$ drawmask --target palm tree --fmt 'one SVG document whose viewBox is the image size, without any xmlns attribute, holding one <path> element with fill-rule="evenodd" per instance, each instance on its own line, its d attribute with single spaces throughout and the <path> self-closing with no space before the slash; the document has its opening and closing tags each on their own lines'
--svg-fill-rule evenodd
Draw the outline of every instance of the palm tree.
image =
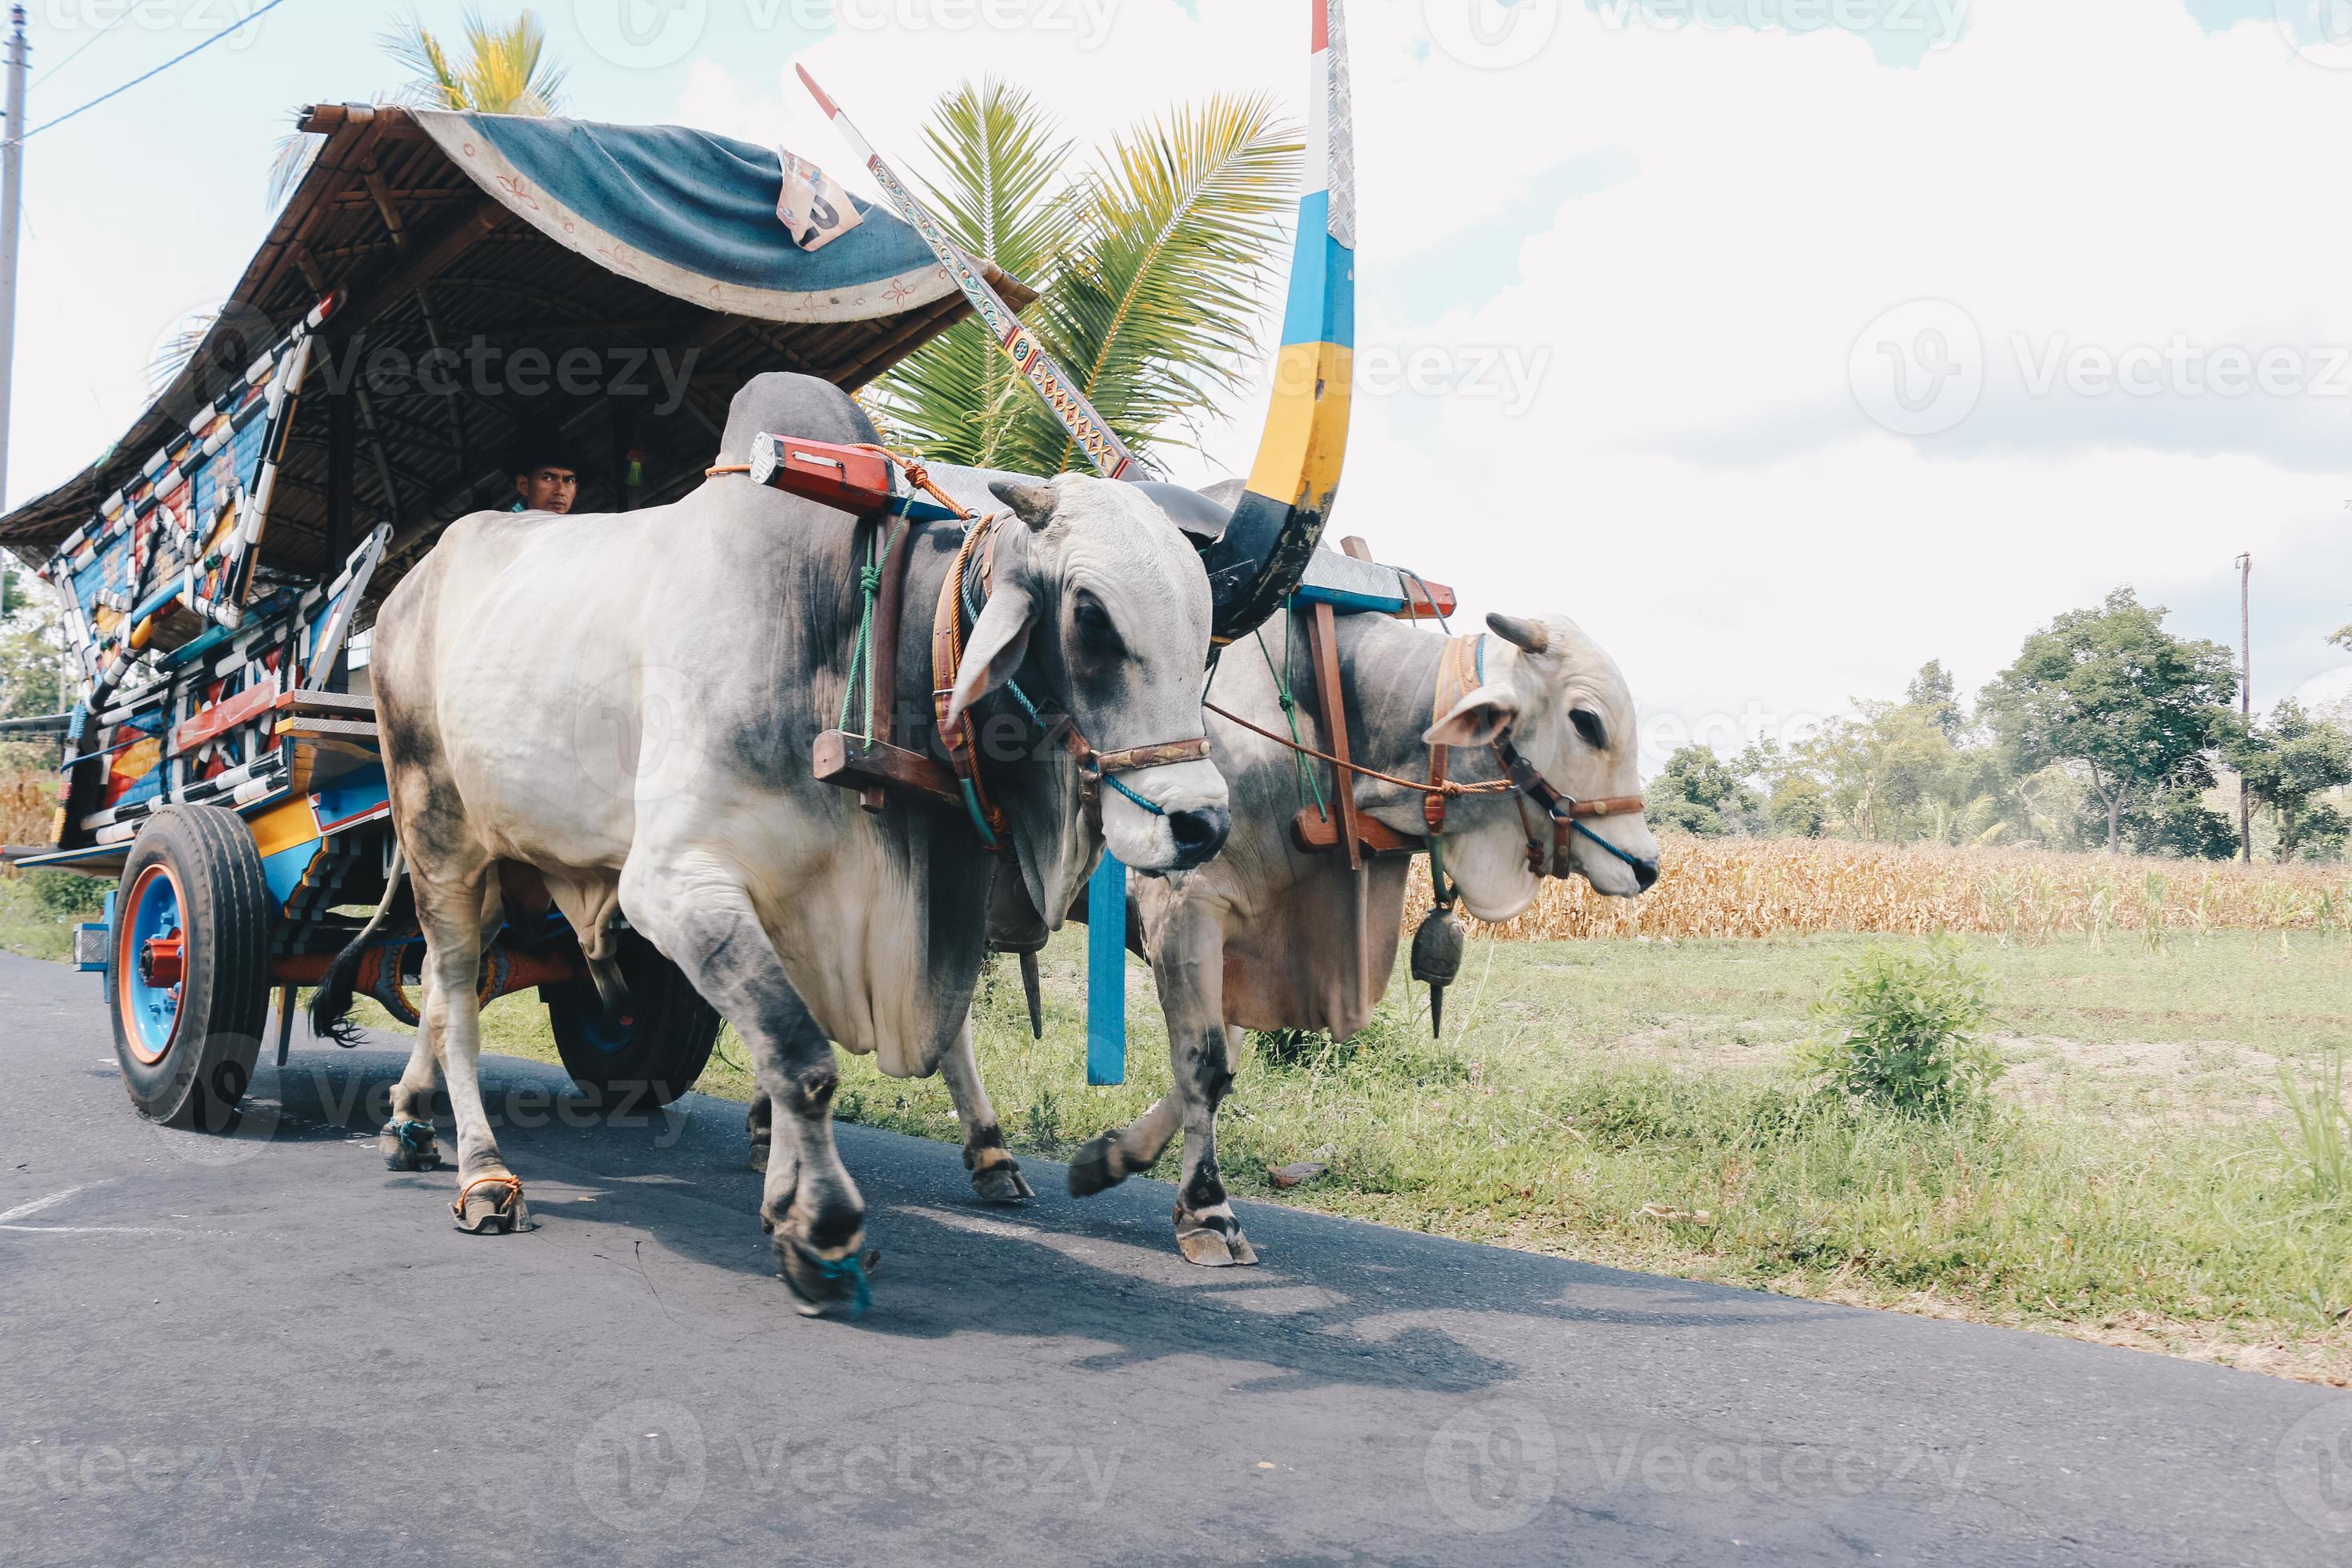
<svg viewBox="0 0 2352 1568">
<path fill-rule="evenodd" d="M 453 63 L 446 46 L 415 14 L 386 28 L 379 41 L 390 57 L 411 71 L 410 79 L 389 96 L 391 101 L 415 107 L 547 117 L 562 111 L 567 69 L 549 57 L 545 29 L 534 11 L 525 8 L 511 24 L 499 27 L 488 22 L 478 10 L 468 8 L 461 24 L 467 58 L 462 65 Z M 269 200 L 280 204 L 300 182 L 325 137 L 295 132 L 279 142 L 270 173 Z"/>
<path fill-rule="evenodd" d="M 547 57 L 545 29 L 534 12 L 527 8 L 505 28 L 494 27 L 478 9 L 467 8 L 462 24 L 468 58 L 462 66 L 453 65 L 446 47 L 415 14 L 386 29 L 381 41 L 388 55 L 412 71 L 412 79 L 396 93 L 396 100 L 410 106 L 543 117 L 562 112 L 566 69 Z"/>
<path fill-rule="evenodd" d="M 1024 318 L 1121 437 L 1149 462 L 1154 447 L 1188 445 L 1185 429 L 1245 380 L 1270 268 L 1266 258 L 1281 250 L 1303 151 L 1294 131 L 1278 123 L 1271 99 L 1219 96 L 1138 124 L 1113 140 L 1075 180 L 1058 176 L 1070 147 L 1028 93 L 992 79 L 943 96 L 925 133 L 941 175 L 928 184 L 933 212 L 961 246 L 1040 289 Z M 876 408 L 904 439 L 935 459 L 1044 474 L 1059 473 L 1080 459 L 1067 434 L 1024 384 L 978 321 L 969 319 L 926 345 L 875 384 Z"/>
</svg>

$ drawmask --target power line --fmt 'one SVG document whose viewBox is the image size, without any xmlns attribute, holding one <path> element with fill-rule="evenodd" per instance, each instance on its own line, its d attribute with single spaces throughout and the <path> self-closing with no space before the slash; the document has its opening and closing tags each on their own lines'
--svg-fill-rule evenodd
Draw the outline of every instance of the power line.
<svg viewBox="0 0 2352 1568">
<path fill-rule="evenodd" d="M 138 7 L 134 5 L 128 6 L 90 37 L 54 65 L 46 68 L 37 79 L 45 83 L 135 13 Z"/>
<path fill-rule="evenodd" d="M 246 16 L 205 38 L 181 54 L 109 91 L 9 141 L 18 144 L 104 103 L 181 63 L 285 4 L 287 0 L 268 0 L 266 4 Z"/>
</svg>

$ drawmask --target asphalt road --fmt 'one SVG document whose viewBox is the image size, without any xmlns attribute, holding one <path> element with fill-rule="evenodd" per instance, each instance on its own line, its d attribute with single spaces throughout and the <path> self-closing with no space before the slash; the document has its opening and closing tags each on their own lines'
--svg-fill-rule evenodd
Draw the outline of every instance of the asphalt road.
<svg viewBox="0 0 2352 1568">
<path fill-rule="evenodd" d="M 484 1083 L 541 1226 L 516 1238 L 461 1237 L 448 1223 L 448 1176 L 388 1174 L 373 1148 L 401 1051 L 301 1043 L 283 1073 L 264 1068 L 244 1135 L 205 1138 L 141 1123 L 120 1087 L 96 978 L 0 955 L 0 1560 L 14 1563 L 2340 1563 L 2352 1559 L 2352 1395 L 2052 1338 L 1802 1302 L 1558 1261 L 1253 1205 L 1244 1220 L 1266 1263 L 1250 1272 L 1192 1269 L 1171 1248 L 1169 1187 L 1143 1180 L 1080 1205 L 1063 1194 L 1061 1168 L 1028 1162 L 1040 1201 L 1013 1214 L 975 1207 L 955 1148 L 851 1127 L 841 1137 L 884 1254 L 873 1314 L 855 1326 L 796 1317 L 758 1227 L 738 1105 L 698 1098 L 633 1127 L 595 1123 L 545 1066 L 491 1058 Z"/>
</svg>

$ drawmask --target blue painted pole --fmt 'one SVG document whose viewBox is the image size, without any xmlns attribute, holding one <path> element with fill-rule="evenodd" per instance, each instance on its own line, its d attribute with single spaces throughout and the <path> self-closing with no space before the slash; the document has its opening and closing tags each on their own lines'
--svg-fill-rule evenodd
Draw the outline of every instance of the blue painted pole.
<svg viewBox="0 0 2352 1568">
<path fill-rule="evenodd" d="M 1125 1082 L 1126 1043 L 1125 985 L 1128 895 L 1126 869 L 1107 849 L 1088 886 L 1088 929 L 1087 1083 L 1092 1086 L 1117 1086 Z"/>
</svg>

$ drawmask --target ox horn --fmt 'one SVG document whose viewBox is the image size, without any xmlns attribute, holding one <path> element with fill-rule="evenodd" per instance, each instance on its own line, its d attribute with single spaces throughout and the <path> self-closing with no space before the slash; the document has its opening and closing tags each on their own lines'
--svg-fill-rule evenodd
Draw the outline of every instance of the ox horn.
<svg viewBox="0 0 2352 1568">
<path fill-rule="evenodd" d="M 1507 642 L 1531 655 L 1542 655 L 1549 649 L 1549 631 L 1541 622 L 1497 614 L 1490 614 L 1486 620 L 1491 631 Z"/>
<path fill-rule="evenodd" d="M 1276 611 L 1296 588 L 1323 532 L 1340 478 L 1349 418 L 1354 316 L 1355 200 L 1349 85 L 1342 0 L 1314 0 L 1310 102 L 1316 109 L 1308 162 L 1271 407 L 1247 487 L 1221 536 L 1202 552 L 1215 605 L 1212 636 L 1221 646 L 1248 634 Z"/>
<path fill-rule="evenodd" d="M 992 494 L 1007 507 L 1032 530 L 1044 529 L 1050 521 L 1058 500 L 1057 493 L 1050 484 L 994 480 L 988 487 Z"/>
</svg>

